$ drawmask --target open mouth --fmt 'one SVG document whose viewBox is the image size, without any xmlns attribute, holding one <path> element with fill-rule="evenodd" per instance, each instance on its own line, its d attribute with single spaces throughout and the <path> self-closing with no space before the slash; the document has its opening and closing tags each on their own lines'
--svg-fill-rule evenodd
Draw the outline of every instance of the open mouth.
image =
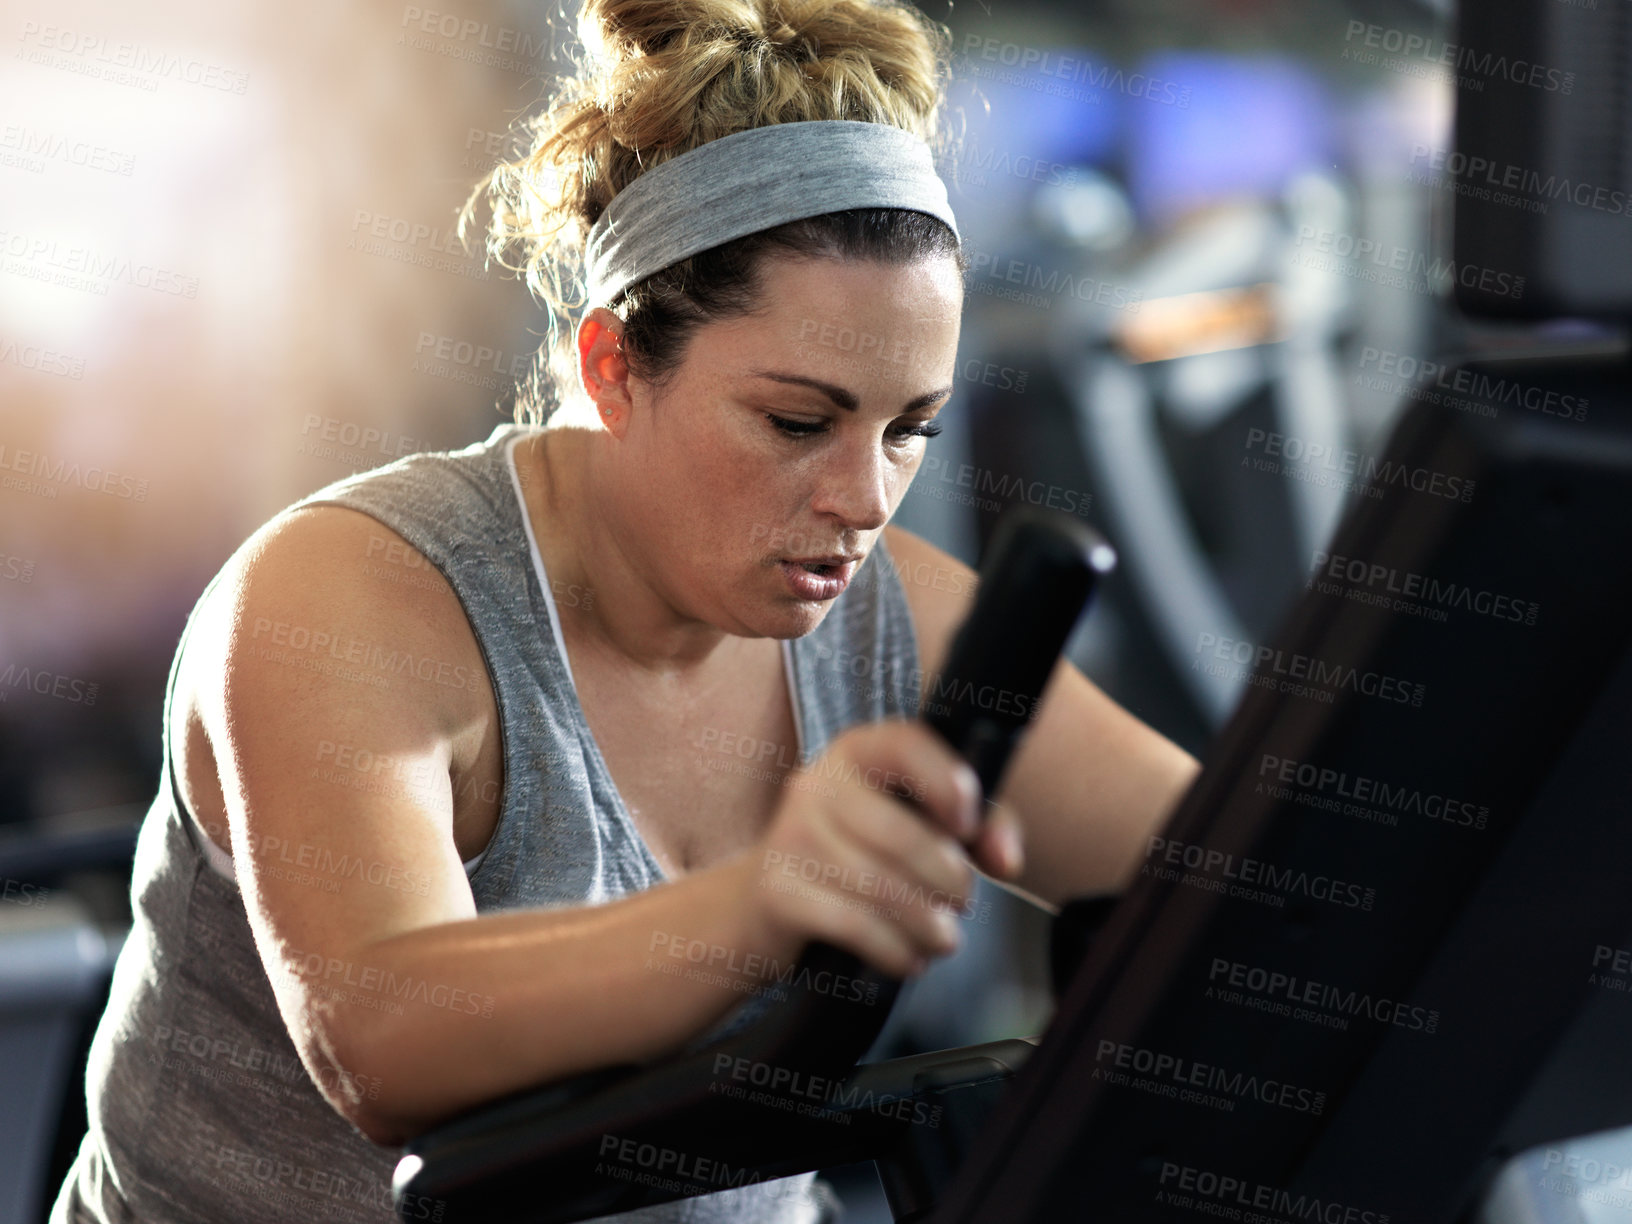
<svg viewBox="0 0 1632 1224">
<path fill-rule="evenodd" d="M 854 574 L 858 563 L 852 559 L 834 562 L 785 559 L 780 562 L 791 592 L 799 599 L 823 601 L 834 598 L 845 590 Z"/>
</svg>

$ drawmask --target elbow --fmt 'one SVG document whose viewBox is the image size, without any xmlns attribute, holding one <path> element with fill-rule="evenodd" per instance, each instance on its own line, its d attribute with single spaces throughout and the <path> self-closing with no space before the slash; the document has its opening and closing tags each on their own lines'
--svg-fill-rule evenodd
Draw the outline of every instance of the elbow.
<svg viewBox="0 0 1632 1224">
<path fill-rule="evenodd" d="M 414 1138 L 417 1131 L 398 1120 L 384 1117 L 371 1112 L 364 1112 L 349 1120 L 368 1139 L 375 1144 L 387 1148 L 401 1148 Z"/>
<path fill-rule="evenodd" d="M 384 1148 L 401 1147 L 426 1127 L 405 1115 L 402 1099 L 406 1073 L 391 1053 L 395 1047 L 386 1017 L 377 1012 L 365 1017 L 349 1017 L 350 1023 L 341 1025 L 333 1014 L 308 1022 L 308 1069 L 317 1069 L 316 1085 L 324 1100 L 370 1141 Z"/>
<path fill-rule="evenodd" d="M 399 1148 L 413 1138 L 417 1131 L 397 1110 L 394 1102 L 384 1097 L 382 1089 L 383 1078 L 357 1072 L 349 1086 L 336 1092 L 325 1091 L 325 1095 L 338 1112 L 371 1142 L 382 1147 Z"/>
<path fill-rule="evenodd" d="M 383 1094 L 384 1077 L 359 1072 L 352 1075 L 348 1085 L 331 1090 L 325 1086 L 323 1094 L 337 1111 L 372 1143 L 387 1148 L 400 1148 L 425 1129 L 427 1124 L 404 1114 L 397 1103 Z"/>
</svg>

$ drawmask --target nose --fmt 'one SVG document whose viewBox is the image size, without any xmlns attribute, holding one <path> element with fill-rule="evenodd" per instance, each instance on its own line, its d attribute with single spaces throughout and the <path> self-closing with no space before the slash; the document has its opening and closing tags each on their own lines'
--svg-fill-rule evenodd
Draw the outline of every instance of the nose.
<svg viewBox="0 0 1632 1224">
<path fill-rule="evenodd" d="M 845 529 L 856 532 L 879 531 L 889 520 L 893 494 L 900 475 L 875 438 L 857 429 L 846 443 L 828 448 L 825 463 L 818 474 L 811 508 L 819 514 L 833 516 Z"/>
</svg>

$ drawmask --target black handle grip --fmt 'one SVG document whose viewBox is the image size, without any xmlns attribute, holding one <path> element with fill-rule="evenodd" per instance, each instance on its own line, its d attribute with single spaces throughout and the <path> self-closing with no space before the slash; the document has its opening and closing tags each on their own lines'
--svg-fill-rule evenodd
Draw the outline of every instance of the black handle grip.
<svg viewBox="0 0 1632 1224">
<path fill-rule="evenodd" d="M 1099 579 L 1115 569 L 1115 552 L 1103 537 L 1078 519 L 1056 512 L 1022 506 L 1003 517 L 994 534 L 981 574 L 977 601 L 955 636 L 940 676 L 926 677 L 920 713 L 975 770 L 987 797 L 995 793 L 1012 752 L 1039 707 L 1047 683 Z"/>
</svg>

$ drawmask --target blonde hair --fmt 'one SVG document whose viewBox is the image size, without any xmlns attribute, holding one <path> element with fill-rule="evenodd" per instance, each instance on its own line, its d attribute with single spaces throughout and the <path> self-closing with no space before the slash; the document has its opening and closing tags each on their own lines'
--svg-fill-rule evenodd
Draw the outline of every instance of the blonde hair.
<svg viewBox="0 0 1632 1224">
<path fill-rule="evenodd" d="M 951 33 L 900 0 L 585 0 L 577 28 L 585 54 L 542 112 L 525 120 L 516 135 L 527 151 L 496 166 L 475 186 L 458 216 L 462 240 L 483 196 L 492 210 L 484 240 L 488 261 L 520 274 L 549 315 L 549 332 L 517 397 L 515 419 L 538 423 L 576 382 L 576 359 L 566 318 L 583 304 L 583 248 L 590 229 L 612 198 L 643 171 L 710 141 L 767 124 L 832 118 L 894 124 L 944 151 L 939 125 L 951 63 Z M 645 280 L 608 305 L 626 324 L 625 349 L 636 372 L 659 378 L 675 365 L 691 327 L 750 307 L 755 296 L 758 260 L 770 246 L 802 254 L 870 257 L 895 261 L 942 252 L 964 262 L 949 228 L 921 214 L 864 210 L 839 227 L 799 222 L 738 240 L 722 262 L 707 251 Z"/>
</svg>

